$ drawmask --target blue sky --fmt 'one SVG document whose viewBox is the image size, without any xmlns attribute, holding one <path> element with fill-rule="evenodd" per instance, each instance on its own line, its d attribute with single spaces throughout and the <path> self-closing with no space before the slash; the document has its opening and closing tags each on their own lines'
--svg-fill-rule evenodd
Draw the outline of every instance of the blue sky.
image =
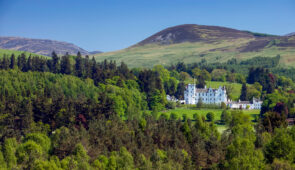
<svg viewBox="0 0 295 170">
<path fill-rule="evenodd" d="M 283 35 L 291 32 L 295 32 L 295 0 L 0 0 L 0 36 L 15 36 L 59 40 L 73 43 L 89 51 L 95 50 L 110 51 L 121 49 L 132 45 L 165 28 L 181 24 L 190 24 L 213 25 L 223 26 L 238 29 L 272 34 Z"/>
</svg>

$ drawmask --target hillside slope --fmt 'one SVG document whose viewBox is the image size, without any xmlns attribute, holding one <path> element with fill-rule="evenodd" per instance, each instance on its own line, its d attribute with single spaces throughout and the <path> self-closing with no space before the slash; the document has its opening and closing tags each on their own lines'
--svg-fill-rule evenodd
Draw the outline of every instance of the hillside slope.
<svg viewBox="0 0 295 170">
<path fill-rule="evenodd" d="M 3 56 L 11 57 L 12 53 L 13 54 L 17 57 L 21 55 L 23 53 L 27 56 L 37 56 L 42 57 L 49 58 L 49 57 L 34 53 L 23 51 L 8 50 L 4 49 L 0 49 L 0 58 L 5 57 Z"/>
<path fill-rule="evenodd" d="M 96 59 L 99 61 L 106 59 L 126 62 L 131 67 L 151 67 L 156 64 L 168 65 L 180 62 L 190 63 L 194 62 L 198 62 L 204 59 L 208 62 L 225 62 L 229 59 L 234 58 L 241 60 L 247 59 L 259 56 L 269 57 L 273 57 L 277 55 L 282 55 L 281 64 L 285 64 L 291 66 L 295 66 L 295 36 L 277 36 L 264 34 L 254 33 L 247 31 L 241 31 L 224 27 L 210 26 L 205 26 L 188 24 L 173 27 L 163 30 L 128 48 L 113 52 L 99 54 L 95 55 Z"/>
<path fill-rule="evenodd" d="M 80 51 L 82 55 L 90 54 L 89 52 L 71 43 L 64 42 L 51 40 L 43 39 L 35 39 L 16 37 L 0 37 L 0 49 L 4 49 L 21 51 L 25 51 L 34 53 L 47 56 L 51 56 L 52 51 L 54 51 L 59 55 L 63 55 L 67 52 L 70 54 L 77 54 L 78 51 Z"/>
</svg>

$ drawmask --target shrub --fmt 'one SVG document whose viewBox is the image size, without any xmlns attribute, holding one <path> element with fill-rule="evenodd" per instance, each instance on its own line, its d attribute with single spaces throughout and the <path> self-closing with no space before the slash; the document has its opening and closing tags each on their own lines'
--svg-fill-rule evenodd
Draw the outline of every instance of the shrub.
<svg viewBox="0 0 295 170">
<path fill-rule="evenodd" d="M 212 112 L 208 112 L 206 115 L 207 120 L 211 122 L 212 121 L 214 121 L 215 117 L 214 113 Z"/>
</svg>

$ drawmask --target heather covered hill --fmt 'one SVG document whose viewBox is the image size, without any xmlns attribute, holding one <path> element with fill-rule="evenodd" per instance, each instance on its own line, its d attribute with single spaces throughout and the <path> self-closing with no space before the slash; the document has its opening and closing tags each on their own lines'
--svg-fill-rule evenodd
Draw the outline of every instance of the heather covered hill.
<svg viewBox="0 0 295 170">
<path fill-rule="evenodd" d="M 36 39 L 17 37 L 0 37 L 0 49 L 4 49 L 21 51 L 25 51 L 34 53 L 42 55 L 49 56 L 51 55 L 52 51 L 54 51 L 59 55 L 63 55 L 67 53 L 72 54 L 77 54 L 78 50 L 83 55 L 90 54 L 89 52 L 71 43 L 64 42 L 51 40 L 43 39 Z"/>
<path fill-rule="evenodd" d="M 219 40 L 226 40 L 242 38 L 246 38 L 247 39 L 256 37 L 254 35 L 248 32 L 242 31 L 237 30 L 223 27 L 215 26 L 198 25 L 192 24 L 184 24 L 186 25 L 181 25 L 165 29 L 153 35 L 138 43 L 137 45 L 141 46 L 143 45 L 156 43 L 157 44 L 173 44 L 187 42 L 206 42 L 210 43 L 211 42 L 215 42 Z"/>
<path fill-rule="evenodd" d="M 230 59 L 235 58 L 241 61 L 259 56 L 266 57 L 273 57 L 277 55 L 281 56 L 280 64 L 291 66 L 295 66 L 295 36 L 280 36 L 257 33 L 246 31 L 242 31 L 229 28 L 214 26 L 209 26 L 186 24 L 165 29 L 128 48 L 117 51 L 99 54 L 95 55 L 97 60 L 100 61 L 107 59 L 126 62 L 130 67 L 151 67 L 156 64 L 169 65 L 179 62 L 190 63 L 199 62 L 205 59 L 208 63 L 219 62 L 225 62 Z"/>
</svg>

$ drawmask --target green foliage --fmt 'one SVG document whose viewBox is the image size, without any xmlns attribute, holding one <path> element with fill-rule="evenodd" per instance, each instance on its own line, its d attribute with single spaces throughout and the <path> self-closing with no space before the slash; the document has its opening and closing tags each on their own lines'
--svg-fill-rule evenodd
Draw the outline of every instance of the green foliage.
<svg viewBox="0 0 295 170">
<path fill-rule="evenodd" d="M 271 164 L 271 168 L 274 169 L 278 169 L 291 170 L 295 168 L 295 165 L 290 163 L 291 162 L 285 161 L 287 160 L 274 159 L 273 163 Z"/>
<path fill-rule="evenodd" d="M 29 140 L 33 141 L 37 144 L 41 146 L 43 148 L 43 152 L 46 153 L 48 153 L 50 151 L 51 147 L 51 141 L 48 137 L 47 135 L 38 133 L 29 133 L 31 134 L 27 134 L 24 140 L 24 142 L 29 141 Z"/>
<path fill-rule="evenodd" d="M 56 162 L 52 160 L 49 161 L 45 160 L 47 161 L 41 160 L 36 160 L 33 165 L 31 169 L 38 170 L 62 170 L 61 166 L 56 164 Z"/>
<path fill-rule="evenodd" d="M 247 139 L 236 138 L 227 148 L 227 153 L 226 157 L 227 161 L 225 165 L 227 170 L 228 169 L 233 169 L 231 170 L 240 169 L 264 169 L 265 167 L 263 154 L 261 150 L 256 150 L 254 145 L 252 141 Z"/>
<path fill-rule="evenodd" d="M 236 138 L 238 137 L 245 138 L 246 138 L 252 142 L 254 142 L 256 139 L 250 116 L 247 114 L 245 114 L 241 111 L 232 111 L 231 116 L 232 114 L 232 118 L 229 124 L 229 127 L 231 131 L 231 135 Z"/>
<path fill-rule="evenodd" d="M 31 140 L 29 140 L 24 143 L 19 145 L 16 151 L 17 160 L 18 164 L 20 164 L 24 166 L 25 168 L 29 168 L 33 164 L 35 160 L 42 159 L 40 160 L 44 159 L 44 154 L 43 149 L 40 145 L 35 142 Z"/>
<path fill-rule="evenodd" d="M 118 154 L 117 161 L 117 168 L 119 169 L 130 170 L 134 169 L 134 165 L 133 156 L 129 153 L 125 147 L 121 147 L 123 148 L 120 148 L 120 150 Z"/>
<path fill-rule="evenodd" d="M 242 87 L 241 92 L 240 100 L 243 101 L 247 101 L 248 97 L 248 92 L 247 88 L 246 83 L 243 83 Z"/>
<path fill-rule="evenodd" d="M 201 98 L 200 97 L 196 105 L 197 108 L 202 108 L 203 104 L 203 102 Z"/>
<path fill-rule="evenodd" d="M 0 154 L 0 166 L 9 169 L 183 169 L 262 169 L 283 167 L 288 168 L 292 167 L 295 160 L 294 155 L 295 128 L 277 130 L 273 133 L 264 126 L 264 119 L 271 123 L 271 130 L 286 124 L 286 119 L 289 112 L 293 113 L 295 96 L 292 92 L 295 86 L 290 79 L 275 76 L 266 70 L 260 75 L 264 81 L 256 81 L 261 77 L 253 75 L 258 70 L 252 70 L 252 77 L 247 80 L 255 80 L 252 85 L 245 85 L 245 76 L 236 72 L 238 67 L 249 68 L 253 61 L 263 60 L 259 58 L 240 63 L 236 60 L 231 60 L 226 63 L 208 64 L 205 59 L 200 63 L 188 65 L 180 63 L 167 69 L 159 65 L 151 69 L 134 69 L 130 71 L 124 62 L 118 65 L 114 61 L 98 63 L 86 56 L 71 57 L 66 55 L 60 59 L 53 52 L 53 59 L 49 60 L 31 56 L 27 58 L 24 54 L 16 59 L 5 57 L 0 62 L 0 132 Z M 189 74 L 197 76 L 200 85 L 209 84 L 213 87 L 226 86 L 229 95 L 233 98 L 239 98 L 243 82 L 247 89 L 247 99 L 254 97 L 265 97 L 261 117 L 256 123 L 252 122 L 253 118 L 258 115 L 258 110 L 235 111 L 227 110 L 224 103 L 220 106 L 203 104 L 199 107 L 179 104 L 175 108 L 175 103 L 166 101 L 166 94 L 182 99 L 186 83 L 192 80 Z M 267 65 L 275 65 L 278 58 L 274 59 Z M 278 88 L 272 93 L 265 93 L 273 88 Z M 214 82 L 210 79 L 228 82 Z M 267 82 L 271 82 L 273 86 L 268 87 Z M 210 120 L 205 122 L 205 116 Z M 164 110 L 166 106 L 169 110 Z"/>
<path fill-rule="evenodd" d="M 4 156 L 2 152 L 2 148 L 0 146 L 0 166 L 1 168 L 0 169 L 6 169 L 7 168 L 7 164 L 5 160 Z"/>
<path fill-rule="evenodd" d="M 229 124 L 230 123 L 232 118 L 231 115 L 230 111 L 226 110 L 223 110 L 221 116 L 221 122 L 225 124 Z"/>
<path fill-rule="evenodd" d="M 214 122 L 215 118 L 215 116 L 213 112 L 208 112 L 206 115 L 207 120 L 211 122 Z"/>
<path fill-rule="evenodd" d="M 274 136 L 269 143 L 266 144 L 264 148 L 265 156 L 268 162 L 271 163 L 273 162 L 275 158 L 279 159 L 283 159 L 288 161 L 290 162 L 294 162 L 295 158 L 295 145 L 294 141 L 290 135 L 288 134 L 287 130 L 282 128 L 283 129 L 277 129 L 275 130 L 275 134 Z"/>
<path fill-rule="evenodd" d="M 77 144 L 75 148 L 73 153 L 74 157 L 75 161 L 76 159 L 77 164 L 77 168 L 80 169 L 90 169 L 90 166 L 88 162 L 89 162 L 89 157 L 85 149 L 81 143 L 80 143 L 78 144 Z"/>
<path fill-rule="evenodd" d="M 223 102 L 221 102 L 221 109 L 226 109 L 227 107 L 225 103 Z"/>
<path fill-rule="evenodd" d="M 17 161 L 17 157 L 15 155 L 17 144 L 17 142 L 15 138 L 9 138 L 4 141 L 3 154 L 5 158 L 5 160 L 7 164 L 7 168 L 12 168 L 16 167 Z"/>
<path fill-rule="evenodd" d="M 146 159 L 146 158 L 142 153 L 139 157 L 139 169 L 143 170 L 147 170 L 152 169 L 152 162 L 148 159 Z"/>
<path fill-rule="evenodd" d="M 183 120 L 185 121 L 181 129 L 182 129 L 182 131 L 187 139 L 188 142 L 192 142 L 192 137 L 190 128 L 188 123 L 187 120 Z"/>
<path fill-rule="evenodd" d="M 77 98 L 81 96 L 85 96 L 88 98 L 96 99 L 98 96 L 99 89 L 94 86 L 93 82 L 87 82 L 87 80 L 82 80 L 76 77 L 72 76 L 62 76 L 57 74 L 47 73 L 32 72 L 26 73 L 21 72 L 17 70 L 12 70 L 6 71 L 0 70 L 0 75 L 2 78 L 0 82 L 1 87 L 1 91 L 6 91 L 6 96 L 14 97 L 23 98 L 26 93 L 26 90 L 29 90 L 31 95 L 33 96 L 37 94 L 42 92 L 42 90 L 47 89 L 52 92 L 56 95 L 61 93 L 68 97 Z"/>
</svg>

